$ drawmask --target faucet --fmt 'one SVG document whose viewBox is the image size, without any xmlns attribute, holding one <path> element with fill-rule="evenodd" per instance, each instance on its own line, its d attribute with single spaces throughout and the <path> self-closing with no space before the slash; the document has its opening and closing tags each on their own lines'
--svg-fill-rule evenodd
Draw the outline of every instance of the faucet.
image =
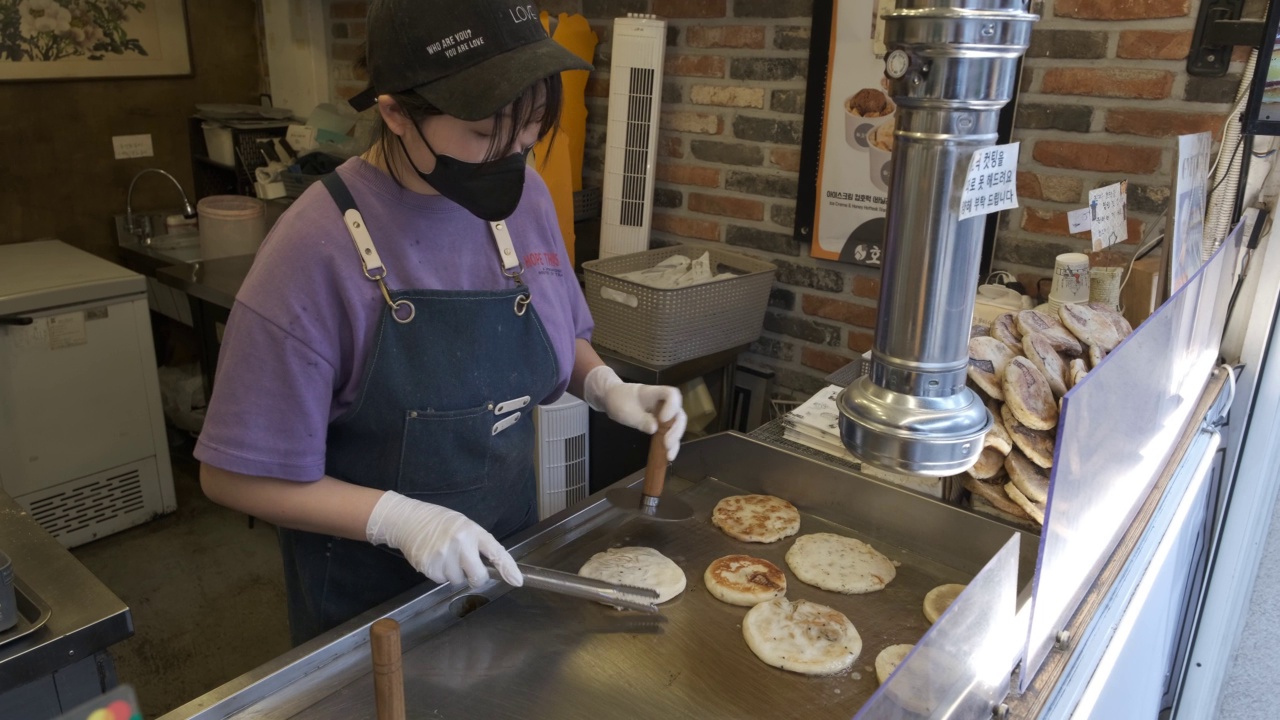
<svg viewBox="0 0 1280 720">
<path fill-rule="evenodd" d="M 146 168 L 136 174 L 131 181 L 126 200 L 126 213 L 125 222 L 126 230 L 144 244 L 150 241 L 153 230 L 150 216 L 145 215 L 135 218 L 132 212 L 131 198 L 134 186 L 140 177 L 151 172 L 162 174 L 172 182 L 182 196 L 183 204 L 183 217 L 188 219 L 196 217 L 197 214 L 180 184 L 170 173 L 158 168 Z"/>
</svg>

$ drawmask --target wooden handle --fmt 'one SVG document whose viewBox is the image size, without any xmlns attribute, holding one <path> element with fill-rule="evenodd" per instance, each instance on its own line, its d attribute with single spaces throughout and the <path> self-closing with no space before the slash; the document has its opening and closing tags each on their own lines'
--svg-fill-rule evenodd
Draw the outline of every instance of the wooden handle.
<svg viewBox="0 0 1280 720">
<path fill-rule="evenodd" d="M 370 629 L 371 651 L 374 675 L 376 714 L 377 720 L 406 720 L 406 710 L 404 697 L 400 625 L 394 620 L 385 618 L 374 622 Z"/>
<path fill-rule="evenodd" d="M 643 496 L 657 498 L 661 496 L 665 481 L 668 463 L 664 439 L 667 432 L 675 420 L 674 414 L 671 419 L 664 422 L 660 422 L 657 431 L 652 435 L 643 484 Z M 654 415 L 660 415 L 663 408 L 660 404 Z"/>
</svg>

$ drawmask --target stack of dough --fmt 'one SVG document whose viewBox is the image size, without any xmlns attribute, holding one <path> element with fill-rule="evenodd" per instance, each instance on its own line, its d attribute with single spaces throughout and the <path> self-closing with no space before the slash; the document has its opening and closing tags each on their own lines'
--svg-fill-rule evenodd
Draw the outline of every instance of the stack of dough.
<svg viewBox="0 0 1280 720">
<path fill-rule="evenodd" d="M 1062 305 L 1057 317 L 1035 309 L 997 316 L 988 327 L 970 333 L 968 374 L 971 385 L 987 399 L 987 406 L 995 420 L 978 461 L 964 476 L 964 485 L 976 500 L 1023 522 L 1043 524 L 1061 398 L 1126 337 L 1133 329 L 1120 313 L 1100 303 Z"/>
</svg>

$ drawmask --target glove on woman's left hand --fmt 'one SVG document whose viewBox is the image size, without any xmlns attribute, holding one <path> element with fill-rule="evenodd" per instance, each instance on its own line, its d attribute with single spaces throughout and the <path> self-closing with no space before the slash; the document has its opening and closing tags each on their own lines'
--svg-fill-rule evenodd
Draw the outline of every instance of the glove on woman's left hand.
<svg viewBox="0 0 1280 720">
<path fill-rule="evenodd" d="M 681 439 L 686 428 L 687 420 L 680 391 L 674 387 L 627 383 L 621 380 L 613 370 L 606 366 L 599 366 L 589 372 L 584 383 L 584 399 L 593 409 L 606 413 L 612 420 L 649 434 L 654 434 L 661 423 L 674 419 L 663 439 L 668 461 L 673 461 L 678 453 Z"/>
</svg>

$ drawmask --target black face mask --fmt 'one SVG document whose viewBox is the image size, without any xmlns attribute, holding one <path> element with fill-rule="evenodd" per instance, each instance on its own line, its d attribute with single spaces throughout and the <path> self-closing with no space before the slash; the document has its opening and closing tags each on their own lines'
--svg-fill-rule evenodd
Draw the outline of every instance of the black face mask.
<svg viewBox="0 0 1280 720">
<path fill-rule="evenodd" d="M 458 204 L 478 218 L 491 222 L 506 219 L 514 212 L 522 196 L 528 151 L 508 155 L 499 159 L 482 163 L 465 162 L 435 151 L 414 123 L 419 135 L 436 159 L 435 168 L 428 174 L 417 169 L 401 138 L 400 143 L 410 164 L 421 179 L 442 195 Z"/>
</svg>

